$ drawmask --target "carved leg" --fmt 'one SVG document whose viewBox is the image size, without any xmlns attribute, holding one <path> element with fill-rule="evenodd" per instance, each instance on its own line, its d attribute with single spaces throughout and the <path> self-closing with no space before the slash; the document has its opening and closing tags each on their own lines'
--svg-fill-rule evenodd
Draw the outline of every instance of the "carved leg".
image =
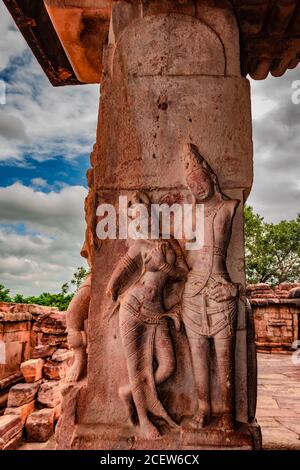
<svg viewBox="0 0 300 470">
<path fill-rule="evenodd" d="M 90 274 L 76 293 L 69 306 L 66 315 L 68 335 L 68 340 L 70 345 L 74 351 L 74 361 L 68 372 L 65 382 L 67 383 L 79 381 L 84 375 L 86 370 L 87 359 L 84 327 L 84 323 L 88 316 L 91 287 L 90 288 L 91 279 Z"/>
<path fill-rule="evenodd" d="M 158 325 L 156 332 L 155 341 L 155 356 L 158 364 L 157 368 L 155 372 L 155 383 L 158 385 L 164 382 L 171 377 L 174 372 L 176 367 L 176 363 L 173 344 L 169 329 L 167 322 L 163 324 Z"/>
<path fill-rule="evenodd" d="M 220 391 L 222 400 L 223 408 L 220 424 L 221 427 L 227 429 L 234 429 L 234 402 L 235 404 L 234 395 L 235 390 L 234 377 L 234 365 L 235 343 L 235 338 L 233 336 L 226 338 L 216 338 L 214 339 L 220 387 Z"/>
<path fill-rule="evenodd" d="M 193 334 L 190 330 L 187 329 L 187 333 L 192 357 L 192 361 L 198 397 L 198 409 L 193 421 L 193 426 L 197 428 L 204 427 L 207 423 L 211 414 L 210 399 L 210 340 L 206 337 Z"/>
<path fill-rule="evenodd" d="M 148 439 L 155 439 L 161 436 L 159 431 L 150 420 L 148 416 L 149 407 L 148 402 L 156 400 L 152 389 L 154 384 L 152 365 L 153 361 L 153 344 L 155 331 L 152 325 L 148 325 L 140 322 L 129 313 L 126 308 L 121 306 L 119 314 L 120 322 L 120 332 L 126 359 L 131 393 L 137 412 L 142 437 Z M 130 400 L 130 396 L 127 388 L 127 407 Z"/>
<path fill-rule="evenodd" d="M 128 411 L 128 417 L 133 425 L 137 425 L 137 413 L 136 408 L 134 403 L 130 384 L 127 384 L 119 388 L 119 395 L 125 406 Z"/>
</svg>

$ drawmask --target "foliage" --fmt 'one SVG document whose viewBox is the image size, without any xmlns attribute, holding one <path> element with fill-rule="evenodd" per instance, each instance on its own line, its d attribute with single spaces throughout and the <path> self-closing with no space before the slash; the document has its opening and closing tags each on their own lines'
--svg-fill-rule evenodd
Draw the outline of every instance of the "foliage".
<svg viewBox="0 0 300 470">
<path fill-rule="evenodd" d="M 71 292 L 68 283 L 64 283 L 61 288 L 61 290 L 59 293 L 53 294 L 45 292 L 37 296 L 33 296 L 25 297 L 21 294 L 17 294 L 13 297 L 10 296 L 10 291 L 0 284 L 0 301 L 5 302 L 10 302 L 30 304 L 34 304 L 46 306 L 52 306 L 57 308 L 62 311 L 66 310 L 74 295 L 74 292 Z M 70 282 L 77 290 L 80 286 L 86 277 L 89 273 L 85 268 L 79 267 L 75 272 L 71 281 Z"/>
<path fill-rule="evenodd" d="M 78 289 L 85 279 L 89 273 L 90 272 L 83 267 L 78 267 L 74 274 L 73 273 L 73 277 L 71 281 L 71 284 L 75 286 L 76 290 L 78 290 Z"/>
<path fill-rule="evenodd" d="M 11 302 L 10 291 L 9 289 L 6 289 L 4 285 L 0 284 L 0 301 L 3 302 Z"/>
<path fill-rule="evenodd" d="M 244 211 L 245 223 L 246 272 L 248 283 L 268 283 L 273 285 L 285 282 L 292 282 L 299 281 L 300 275 L 300 213 L 295 220 L 288 221 L 284 220 L 276 224 L 265 222 L 263 217 L 254 213 L 252 207 L 246 206 Z"/>
</svg>

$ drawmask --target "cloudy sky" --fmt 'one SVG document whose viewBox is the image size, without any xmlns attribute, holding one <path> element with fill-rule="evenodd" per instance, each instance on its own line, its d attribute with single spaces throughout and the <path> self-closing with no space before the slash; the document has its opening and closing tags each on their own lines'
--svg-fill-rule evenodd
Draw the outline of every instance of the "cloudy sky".
<svg viewBox="0 0 300 470">
<path fill-rule="evenodd" d="M 0 104 L 1 100 L 1 83 L 6 85 L 6 103 L 0 105 L 0 282 L 11 289 L 12 294 L 19 293 L 27 295 L 58 291 L 61 285 L 69 280 L 77 267 L 86 264 L 79 254 L 84 234 L 83 202 L 86 192 L 85 172 L 89 165 L 89 154 L 94 143 L 99 95 L 98 86 L 86 86 L 53 88 L 43 73 L 1 2 L 0 7 L 0 81 Z M 300 141 L 300 105 L 292 104 L 292 82 L 300 78 L 300 67 L 279 79 L 270 78 L 262 82 L 252 82 L 253 124 L 254 128 L 255 182 L 249 202 L 268 221 L 294 218 L 299 211 L 300 189 L 300 161 L 299 157 Z"/>
</svg>

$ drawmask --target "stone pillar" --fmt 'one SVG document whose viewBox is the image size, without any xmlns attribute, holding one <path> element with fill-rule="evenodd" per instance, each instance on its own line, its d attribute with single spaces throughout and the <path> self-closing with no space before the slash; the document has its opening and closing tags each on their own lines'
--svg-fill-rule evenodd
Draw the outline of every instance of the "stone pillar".
<svg viewBox="0 0 300 470">
<path fill-rule="evenodd" d="M 57 432 L 58 448 L 91 449 L 128 449 L 233 448 L 258 448 L 260 444 L 259 428 L 255 422 L 255 354 L 253 347 L 251 311 L 247 312 L 243 287 L 245 283 L 243 225 L 243 206 L 252 186 L 252 150 L 250 96 L 249 82 L 240 74 L 239 30 L 229 1 L 169 1 L 148 0 L 114 2 L 108 43 L 104 52 L 104 77 L 102 85 L 97 140 L 92 156 L 88 178 L 90 190 L 86 203 L 87 236 L 85 253 L 91 261 L 92 274 L 87 333 L 88 368 L 86 376 L 66 386 L 63 413 Z M 203 274 L 208 272 L 209 255 L 225 257 L 230 281 L 236 288 L 232 301 L 237 308 L 237 323 L 231 325 L 235 339 L 235 358 L 231 354 L 229 367 L 235 366 L 234 426 L 216 420 L 223 406 L 220 400 L 222 386 L 217 369 L 223 367 L 216 358 L 214 335 L 210 330 L 205 337 L 211 345 L 210 360 L 210 416 L 198 426 L 190 425 L 197 411 L 198 401 L 197 379 L 186 328 L 189 320 L 179 320 L 180 327 L 168 319 L 168 326 L 175 357 L 168 379 L 154 384 L 161 407 L 156 421 L 154 407 L 147 410 L 155 416 L 150 420 L 159 433 L 143 432 L 139 413 L 132 413 L 133 423 L 128 420 L 128 411 L 120 397 L 120 389 L 128 383 L 128 349 L 120 332 L 118 305 L 106 291 L 116 267 L 129 248 L 125 240 L 98 240 L 96 233 L 96 208 L 101 203 L 113 203 L 117 208 L 119 195 L 126 195 L 132 199 L 140 192 L 155 204 L 167 200 L 183 203 L 191 201 L 191 190 L 187 183 L 186 160 L 189 149 L 194 149 L 196 160 L 211 170 L 221 203 L 217 206 L 216 215 L 222 206 L 228 216 L 220 229 L 212 223 L 215 240 L 222 231 L 224 250 L 216 254 L 217 246 L 210 246 L 214 252 L 203 258 Z M 76 309 L 83 328 L 86 311 L 86 298 Z M 155 367 L 154 340 L 145 354 L 154 354 L 150 359 Z M 138 400 L 133 392 L 133 406 L 139 409 Z M 228 302 L 219 305 L 227 311 Z M 232 208 L 231 217 L 227 212 L 227 206 Z M 194 270 L 187 257 L 189 269 Z"/>
</svg>

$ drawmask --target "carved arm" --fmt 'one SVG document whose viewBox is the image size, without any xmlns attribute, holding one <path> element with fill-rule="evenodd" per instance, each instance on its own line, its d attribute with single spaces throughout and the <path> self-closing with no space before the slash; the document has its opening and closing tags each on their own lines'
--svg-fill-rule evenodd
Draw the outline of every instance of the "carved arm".
<svg viewBox="0 0 300 470">
<path fill-rule="evenodd" d="M 140 252 L 136 252 L 136 248 L 131 247 L 125 255 L 119 262 L 114 270 L 107 287 L 106 294 L 111 295 L 113 300 L 116 301 L 122 288 L 124 288 L 132 277 L 141 267 L 141 257 Z"/>
</svg>

